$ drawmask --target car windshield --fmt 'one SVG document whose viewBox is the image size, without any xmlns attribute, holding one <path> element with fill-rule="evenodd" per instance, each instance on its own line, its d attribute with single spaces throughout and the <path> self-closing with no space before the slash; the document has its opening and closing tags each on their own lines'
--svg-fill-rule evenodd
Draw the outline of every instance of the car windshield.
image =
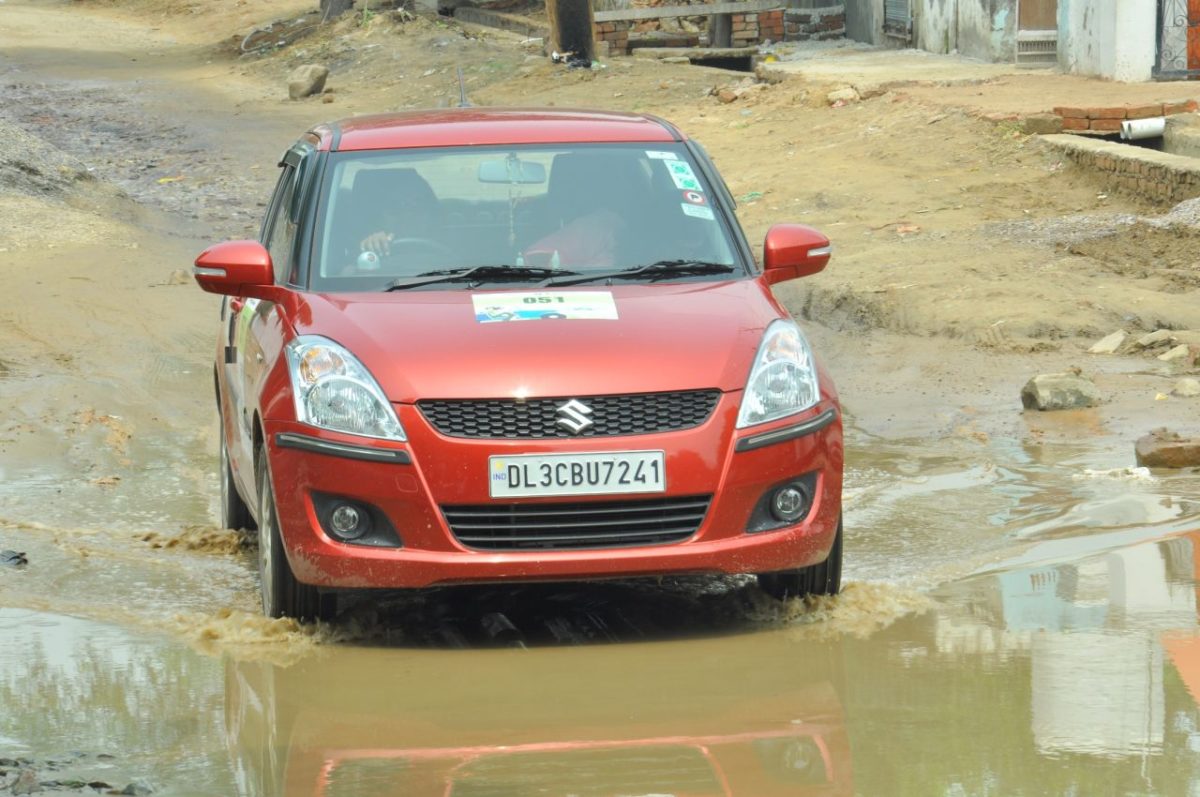
<svg viewBox="0 0 1200 797">
<path fill-rule="evenodd" d="M 683 145 L 578 145 L 439 148 L 332 153 L 316 225 L 309 271 L 309 287 L 322 292 L 411 289 L 452 290 L 478 285 L 555 283 L 559 280 L 585 282 L 589 274 L 600 280 L 728 279 L 743 272 L 725 217 L 714 204 L 711 188 Z"/>
</svg>

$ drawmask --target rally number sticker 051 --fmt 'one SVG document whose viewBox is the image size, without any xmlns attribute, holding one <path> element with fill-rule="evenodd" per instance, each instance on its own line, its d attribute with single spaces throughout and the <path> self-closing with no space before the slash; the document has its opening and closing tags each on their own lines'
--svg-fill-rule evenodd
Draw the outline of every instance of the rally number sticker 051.
<svg viewBox="0 0 1200 797">
<path fill-rule="evenodd" d="M 477 321 L 481 323 L 549 319 L 597 319 L 614 320 L 619 319 L 611 291 L 546 291 L 539 292 L 484 293 L 472 295 L 473 310 Z"/>
</svg>

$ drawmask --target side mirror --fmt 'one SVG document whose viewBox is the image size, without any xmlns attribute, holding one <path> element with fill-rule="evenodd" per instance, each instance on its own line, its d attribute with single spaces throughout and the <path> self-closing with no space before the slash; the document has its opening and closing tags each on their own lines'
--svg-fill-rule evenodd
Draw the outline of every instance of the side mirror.
<svg viewBox="0 0 1200 797">
<path fill-rule="evenodd" d="M 787 280 L 814 274 L 824 269 L 830 257 L 832 249 L 829 239 L 811 226 L 796 224 L 776 224 L 769 229 L 764 239 L 764 278 L 768 284 L 774 284 Z"/>
<path fill-rule="evenodd" d="M 207 249 L 196 259 L 193 272 L 195 280 L 204 291 L 223 295 L 270 299 L 274 296 L 274 269 L 270 254 L 262 244 L 253 240 L 239 240 L 220 243 Z"/>
</svg>

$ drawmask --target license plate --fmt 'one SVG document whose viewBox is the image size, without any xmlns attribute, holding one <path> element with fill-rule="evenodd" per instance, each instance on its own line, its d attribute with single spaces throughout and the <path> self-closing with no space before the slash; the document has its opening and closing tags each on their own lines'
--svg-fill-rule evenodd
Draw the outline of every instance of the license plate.
<svg viewBox="0 0 1200 797">
<path fill-rule="evenodd" d="M 495 498 L 646 493 L 665 492 L 665 457 L 663 451 L 641 451 L 637 452 L 495 456 L 489 457 L 489 475 L 490 495 Z"/>
</svg>

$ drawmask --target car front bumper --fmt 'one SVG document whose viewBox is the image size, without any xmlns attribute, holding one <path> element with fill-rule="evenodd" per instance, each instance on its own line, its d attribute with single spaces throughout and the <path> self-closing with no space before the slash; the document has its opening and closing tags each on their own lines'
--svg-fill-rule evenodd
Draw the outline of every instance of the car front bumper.
<svg viewBox="0 0 1200 797">
<path fill-rule="evenodd" d="M 739 394 L 725 394 L 706 423 L 688 430 L 630 437 L 532 439 L 508 440 L 451 438 L 435 433 L 415 407 L 400 404 L 397 410 L 410 439 L 404 444 L 329 433 L 289 420 L 267 420 L 265 430 L 281 532 L 290 565 L 300 582 L 331 588 L 416 588 L 436 585 L 504 581 L 575 580 L 678 574 L 726 574 L 770 572 L 823 562 L 833 544 L 840 519 L 843 457 L 841 420 L 835 404 L 826 400 L 804 414 L 746 430 L 735 430 Z M 482 551 L 462 544 L 451 529 L 441 507 L 622 501 L 634 495 L 510 499 L 492 499 L 489 494 L 489 456 L 498 455 L 663 450 L 668 488 L 653 497 L 712 496 L 706 514 L 694 533 L 679 542 L 621 547 Z M 400 547 L 341 543 L 327 534 L 319 522 L 314 493 L 352 500 L 378 508 L 399 534 Z M 753 513 L 771 486 L 808 475 L 813 488 L 811 507 L 801 521 L 778 529 L 747 531 Z"/>
</svg>

